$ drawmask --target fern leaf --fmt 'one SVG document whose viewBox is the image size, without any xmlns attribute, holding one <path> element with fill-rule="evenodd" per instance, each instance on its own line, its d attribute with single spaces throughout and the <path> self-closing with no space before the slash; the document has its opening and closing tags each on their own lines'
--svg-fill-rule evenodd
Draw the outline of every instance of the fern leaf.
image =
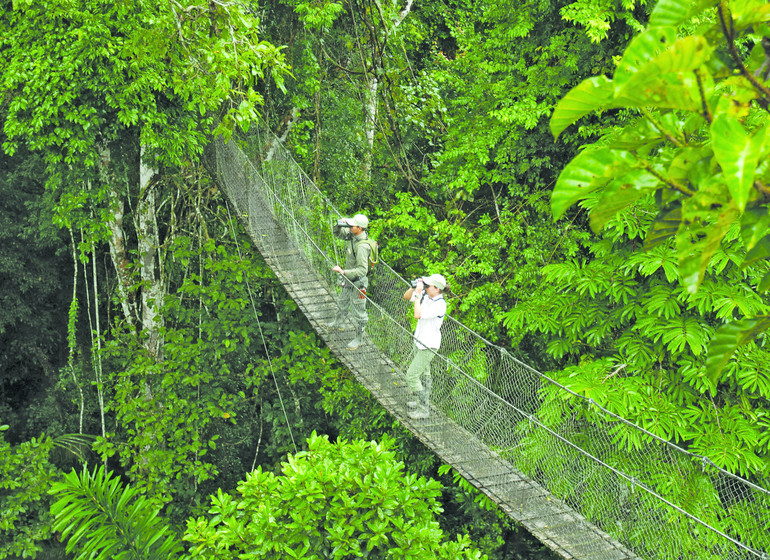
<svg viewBox="0 0 770 560">
<path fill-rule="evenodd" d="M 547 265 L 542 269 L 541 273 L 544 279 L 548 282 L 564 285 L 568 284 L 576 275 L 580 274 L 581 264 L 574 261 Z"/>
<path fill-rule="evenodd" d="M 636 265 L 640 273 L 646 276 L 651 276 L 657 272 L 662 268 L 668 282 L 675 282 L 678 278 L 678 267 L 676 254 L 672 247 L 667 243 L 658 245 L 645 252 L 640 252 L 632 256 L 629 260 L 629 265 Z"/>
<path fill-rule="evenodd" d="M 635 332 L 637 332 L 643 336 L 650 338 L 655 342 L 661 339 L 667 328 L 666 324 L 660 320 L 659 316 L 645 314 L 638 317 L 636 323 L 633 328 Z"/>
<path fill-rule="evenodd" d="M 724 287 L 716 292 L 713 303 L 718 318 L 725 320 L 732 320 L 735 316 L 735 311 L 738 310 L 742 316 L 753 316 L 763 310 L 763 303 L 760 297 L 756 294 L 742 286 L 735 287 Z"/>
<path fill-rule="evenodd" d="M 655 314 L 669 319 L 680 314 L 681 310 L 677 295 L 673 286 L 668 284 L 659 284 L 653 287 L 644 304 L 645 310 L 651 314 Z"/>
<path fill-rule="evenodd" d="M 704 350 L 706 342 L 709 337 L 708 329 L 692 317 L 681 316 L 678 321 L 670 324 L 666 326 L 666 331 L 663 335 L 662 340 L 667 346 L 668 350 L 673 353 L 682 353 L 688 345 L 690 349 L 697 357 Z"/>
<path fill-rule="evenodd" d="M 157 515 L 157 511 L 144 496 L 129 486 L 123 487 L 119 479 L 112 476 L 101 467 L 91 474 L 85 468 L 79 476 L 73 471 L 65 476 L 62 482 L 55 484 L 49 492 L 58 498 L 50 508 L 55 518 L 54 529 L 61 532 L 62 538 L 67 539 L 66 551 L 75 553 L 75 560 L 119 560 L 131 558 L 151 558 L 155 560 L 170 560 L 180 558 L 183 549 L 176 537 Z"/>
</svg>

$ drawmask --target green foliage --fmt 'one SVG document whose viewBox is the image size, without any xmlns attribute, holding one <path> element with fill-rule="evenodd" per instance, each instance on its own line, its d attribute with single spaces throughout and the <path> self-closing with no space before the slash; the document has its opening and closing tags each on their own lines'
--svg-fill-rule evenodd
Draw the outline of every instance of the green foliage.
<svg viewBox="0 0 770 560">
<path fill-rule="evenodd" d="M 48 512 L 47 492 L 58 475 L 57 469 L 48 461 L 54 442 L 50 437 L 44 436 L 13 446 L 5 440 L 4 432 L 8 429 L 8 425 L 0 425 L 0 559 L 9 558 L 35 558 L 42 549 L 41 543 L 52 536 L 51 518 Z"/>
<path fill-rule="evenodd" d="M 595 45 L 585 33 L 563 18 L 564 2 L 525 2 L 512 5 L 481 0 L 470 4 L 431 5 L 430 20 L 413 24 L 424 34 L 434 24 L 434 43 L 422 37 L 419 72 L 413 82 L 402 82 L 394 95 L 400 138 L 409 138 L 402 148 L 412 157 L 414 177 L 391 186 L 392 180 L 383 179 L 383 187 L 394 192 L 381 212 L 383 219 L 372 222 L 383 245 L 383 259 L 408 276 L 440 271 L 450 279 L 452 314 L 496 343 L 507 340 L 501 324 L 502 315 L 537 286 L 541 266 L 579 254 L 585 235 L 580 219 L 567 220 L 552 228 L 547 195 L 558 173 L 581 139 L 594 133 L 590 127 L 569 136 L 563 145 L 554 145 L 545 120 L 561 94 L 588 74 L 605 72 L 629 29 L 625 21 L 614 21 L 606 42 Z M 624 7 L 629 17 L 634 3 Z M 522 354 L 534 349 L 521 347 Z"/>
<path fill-rule="evenodd" d="M 770 468 L 770 450 L 758 427 L 766 423 L 770 381 L 764 369 L 770 359 L 765 350 L 752 342 L 719 380 L 709 377 L 706 367 L 706 352 L 710 342 L 736 346 L 740 339 L 734 331 L 732 339 L 713 335 L 723 320 L 739 313 L 758 315 L 767 314 L 767 303 L 753 290 L 751 278 L 729 258 L 739 241 L 735 239 L 717 252 L 699 292 L 693 294 L 675 280 L 679 277 L 673 240 L 640 252 L 638 240 L 654 224 L 654 200 L 648 195 L 633 207 L 612 218 L 602 231 L 602 238 L 590 245 L 592 259 L 569 261 L 544 267 L 541 290 L 505 315 L 505 325 L 514 333 L 535 332 L 544 337 L 548 353 L 565 368 L 548 374 L 560 383 L 664 439 L 677 442 L 710 457 L 719 466 L 744 475 L 767 476 Z M 627 449 L 634 449 L 639 442 L 619 440 Z M 586 205 L 596 204 L 600 197 L 595 195 Z M 730 429 L 724 428 L 729 417 Z"/>
<path fill-rule="evenodd" d="M 437 501 L 441 486 L 436 482 L 404 474 L 404 465 L 396 461 L 386 442 L 340 441 L 332 444 L 327 437 L 313 435 L 308 441 L 308 450 L 291 456 L 282 465 L 282 475 L 265 472 L 260 468 L 248 475 L 238 488 L 238 497 L 219 492 L 213 499 L 209 518 L 201 517 L 188 522 L 185 540 L 191 543 L 190 556 L 211 559 L 249 558 L 256 554 L 263 558 L 340 558 L 364 556 L 371 558 L 424 558 L 427 553 L 436 558 L 483 558 L 471 546 L 468 537 L 446 542 L 435 518 L 441 509 Z"/>
<path fill-rule="evenodd" d="M 331 28 L 340 13 L 344 8 L 343 3 L 333 2 L 328 2 L 324 3 L 320 2 L 294 1 L 289 0 L 289 3 L 306 26 L 311 30 L 326 31 Z"/>
<path fill-rule="evenodd" d="M 49 492 L 57 499 L 50 509 L 54 517 L 53 530 L 61 532 L 62 538 L 67 540 L 66 552 L 73 553 L 75 560 L 126 560 L 136 558 L 145 558 L 158 560 L 180 558 L 183 551 L 182 543 L 158 515 L 158 510 L 140 491 L 129 486 L 124 487 L 119 478 L 99 467 L 91 474 L 85 467 L 80 475 L 73 471 L 64 476 L 64 480 L 53 485 Z"/>
<path fill-rule="evenodd" d="M 560 13 L 565 20 L 572 21 L 585 27 L 587 35 L 594 42 L 599 42 L 606 39 L 612 24 L 615 20 L 622 20 L 634 31 L 640 31 L 644 28 L 634 15 L 634 11 L 637 5 L 643 6 L 647 4 L 646 0 L 635 1 L 631 0 L 578 0 L 562 7 Z"/>
<path fill-rule="evenodd" d="M 255 266 L 250 260 L 228 253 L 227 245 L 217 245 L 211 238 L 201 248 L 190 238 L 178 237 L 172 256 L 186 267 L 193 263 L 200 266 L 200 272 L 187 275 L 165 303 L 166 325 L 162 333 L 165 341 L 163 361 L 158 361 L 148 355 L 140 341 L 129 335 L 108 343 L 114 390 L 111 407 L 118 420 L 118 429 L 97 443 L 97 448 L 106 458 L 117 454 L 136 486 L 166 502 L 177 494 L 195 500 L 196 485 L 211 478 L 218 471 L 206 454 L 216 449 L 220 429 L 235 422 L 237 404 L 249 378 L 260 379 L 263 375 L 250 363 L 249 348 L 259 334 L 247 289 L 249 285 L 259 286 L 259 275 L 265 273 L 265 266 Z"/>
<path fill-rule="evenodd" d="M 44 4 L 21 2 L 4 12 L 0 24 L 4 29 L 0 61 L 4 76 L 0 91 L 9 96 L 8 115 L 4 125 L 8 140 L 3 147 L 11 153 L 21 141 L 36 149 L 46 149 L 51 163 L 76 164 L 88 167 L 96 165 L 100 144 L 115 139 L 121 130 L 139 127 L 143 145 L 162 161 L 177 164 L 200 153 L 225 101 L 230 102 L 217 129 L 222 133 L 236 124 L 245 127 L 256 118 L 256 106 L 262 101 L 254 86 L 269 70 L 279 83 L 285 70 L 279 49 L 257 38 L 258 20 L 242 6 L 212 6 L 199 15 L 200 6 L 191 2 L 129 4 L 93 1 L 87 7 L 59 1 Z"/>
<path fill-rule="evenodd" d="M 272 361 L 273 365 L 285 369 L 293 385 L 308 384 L 318 391 L 319 401 L 314 405 L 320 408 L 327 414 L 339 419 L 339 423 L 336 427 L 343 438 L 359 438 L 369 434 L 374 424 L 382 422 L 386 411 L 378 406 L 366 389 L 348 373 L 325 346 L 320 345 L 316 335 L 292 332 L 289 336 L 284 353 Z"/>
<path fill-rule="evenodd" d="M 761 46 L 770 36 L 766 22 L 770 9 L 763 1 L 724 2 L 712 9 L 708 3 L 667 0 L 660 2 L 651 15 L 649 28 L 630 43 L 610 80 L 604 76 L 590 78 L 569 92 L 558 104 L 551 119 L 551 129 L 555 137 L 586 114 L 625 107 L 639 114 L 628 126 L 610 132 L 602 142 L 582 152 L 568 164 L 559 177 L 551 200 L 555 218 L 562 216 L 571 205 L 598 192 L 601 200 L 592 209 L 591 224 L 596 232 L 612 218 L 648 194 L 655 194 L 657 218 L 644 243 L 650 248 L 671 238 L 675 242 L 679 281 L 691 294 L 700 290 L 709 269 L 719 257 L 720 246 L 734 245 L 729 258 L 745 267 L 766 259 L 768 200 L 769 113 L 770 93 L 763 70 L 768 56 Z M 740 310 L 748 322 L 730 326 L 731 315 L 716 336 L 720 343 L 712 346 L 707 364 L 709 378 L 715 383 L 724 376 L 723 369 L 738 347 L 766 329 L 765 316 Z M 767 272 L 751 286 L 760 293 L 770 285 Z M 676 27 L 691 26 L 697 24 L 693 32 L 679 37 Z M 735 232 L 739 231 L 744 244 L 734 247 Z M 735 337 L 736 327 L 744 334 Z"/>
<path fill-rule="evenodd" d="M 556 2 L 524 2 L 513 6 L 481 1 L 468 9 L 443 14 L 457 44 L 457 51 L 453 57 L 437 51 L 430 67 L 432 80 L 440 87 L 432 94 L 444 97 L 446 106 L 440 114 L 442 127 L 431 131 L 436 134 L 435 142 L 444 148 L 431 155 L 429 185 L 446 191 L 448 199 L 459 205 L 463 201 L 494 198 L 491 188 L 502 199 L 544 190 L 555 177 L 554 173 L 572 148 L 556 151 L 545 130 L 545 118 L 562 93 L 587 74 L 601 73 L 610 67 L 610 58 L 617 46 L 613 41 L 599 45 L 592 45 L 585 34 L 565 21 Z M 616 34 L 626 29 L 624 25 L 616 25 Z"/>
</svg>

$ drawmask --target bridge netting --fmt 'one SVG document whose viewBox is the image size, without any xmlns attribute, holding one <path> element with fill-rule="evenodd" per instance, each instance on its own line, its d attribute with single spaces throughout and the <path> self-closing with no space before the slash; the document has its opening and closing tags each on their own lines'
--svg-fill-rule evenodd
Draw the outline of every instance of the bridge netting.
<svg viewBox="0 0 770 560">
<path fill-rule="evenodd" d="M 538 483 L 639 556 L 650 559 L 770 559 L 770 491 L 719 468 L 707 458 L 689 452 L 658 437 L 564 387 L 448 316 L 442 328 L 442 346 L 432 365 L 431 406 L 481 442 L 515 469 Z M 332 225 L 341 215 L 268 129 L 254 128 L 246 135 L 226 141 L 217 138 L 209 148 L 209 159 L 216 164 L 217 177 L 253 238 L 260 240 L 263 253 L 286 251 L 287 238 L 299 255 L 284 277 L 306 283 L 303 268 L 314 271 L 331 295 L 339 291 L 339 276 L 330 269 L 343 261 L 342 242 L 333 236 Z M 413 346 L 411 305 L 401 297 L 410 283 L 382 261 L 369 288 L 367 337 L 399 373 L 407 370 Z M 279 236 L 258 217 L 266 210 L 282 228 Z M 454 452 L 465 461 L 472 461 L 458 438 Z"/>
</svg>

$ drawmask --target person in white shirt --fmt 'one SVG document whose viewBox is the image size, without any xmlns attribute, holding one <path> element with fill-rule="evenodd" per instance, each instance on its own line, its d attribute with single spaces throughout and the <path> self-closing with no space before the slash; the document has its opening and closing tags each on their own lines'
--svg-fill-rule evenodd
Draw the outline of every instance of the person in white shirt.
<svg viewBox="0 0 770 560">
<path fill-rule="evenodd" d="M 426 278 L 420 278 L 414 288 L 409 288 L 404 294 L 404 299 L 414 302 L 414 316 L 417 320 L 414 336 L 415 343 L 413 357 L 406 374 L 406 380 L 411 394 L 407 401 L 407 412 L 410 418 L 417 419 L 424 419 L 429 417 L 428 387 L 430 387 L 431 363 L 440 347 L 441 341 L 441 333 L 440 329 L 446 314 L 447 306 L 442 294 L 446 286 L 445 277 L 439 274 L 434 274 Z"/>
</svg>

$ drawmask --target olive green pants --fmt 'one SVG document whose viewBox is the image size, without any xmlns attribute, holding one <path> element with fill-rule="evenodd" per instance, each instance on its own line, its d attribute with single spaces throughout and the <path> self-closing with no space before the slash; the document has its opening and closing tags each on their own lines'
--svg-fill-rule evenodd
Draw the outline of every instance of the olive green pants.
<svg viewBox="0 0 770 560">
<path fill-rule="evenodd" d="M 431 363 L 435 355 L 434 351 L 429 349 L 419 349 L 415 346 L 413 358 L 410 365 L 406 373 L 406 380 L 410 390 L 414 393 L 419 393 L 423 391 L 424 387 L 422 381 L 423 374 L 429 380 L 431 373 Z"/>
<path fill-rule="evenodd" d="M 366 325 L 368 318 L 366 310 L 366 299 L 358 289 L 346 286 L 342 287 L 337 301 L 338 307 L 338 314 L 342 317 L 347 317 L 351 319 L 356 327 L 363 329 Z"/>
</svg>

